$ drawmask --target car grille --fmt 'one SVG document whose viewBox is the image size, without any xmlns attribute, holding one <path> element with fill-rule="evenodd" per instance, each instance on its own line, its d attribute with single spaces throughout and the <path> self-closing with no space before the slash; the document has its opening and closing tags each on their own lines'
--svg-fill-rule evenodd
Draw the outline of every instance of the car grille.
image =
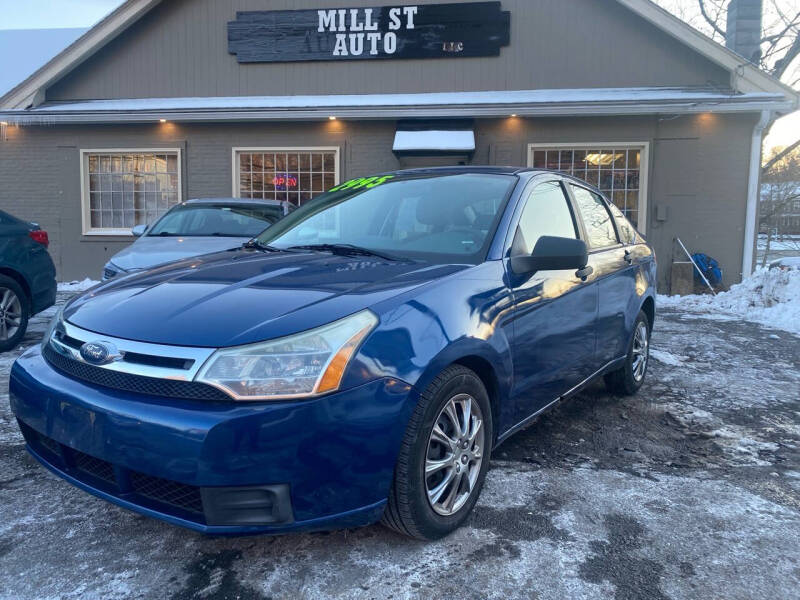
<svg viewBox="0 0 800 600">
<path fill-rule="evenodd" d="M 73 456 L 76 468 L 85 473 L 109 483 L 115 483 L 115 477 L 113 467 L 109 462 L 103 460 L 81 452 L 73 451 Z"/>
<path fill-rule="evenodd" d="M 72 377 L 103 387 L 152 396 L 178 398 L 202 401 L 231 402 L 232 398 L 220 390 L 206 384 L 194 382 L 162 379 L 114 371 L 80 362 L 56 352 L 51 346 L 47 345 L 44 350 L 43 354 L 48 363 L 56 369 Z"/>
<path fill-rule="evenodd" d="M 39 454 L 44 447 L 52 456 L 43 457 L 54 466 L 81 481 L 117 495 L 132 493 L 161 505 L 167 505 L 195 516 L 180 514 L 198 521 L 203 521 L 203 507 L 200 487 L 193 486 L 145 474 L 137 471 L 119 468 L 123 476 L 119 481 L 112 463 L 60 444 L 18 420 L 20 428 L 27 443 Z M 97 480 L 101 481 L 105 485 L 97 485 Z"/>
<path fill-rule="evenodd" d="M 146 475 L 132 471 L 130 477 L 133 490 L 138 494 L 148 498 L 187 510 L 200 513 L 203 511 L 200 489 L 194 486 L 186 485 L 173 481 Z"/>
</svg>

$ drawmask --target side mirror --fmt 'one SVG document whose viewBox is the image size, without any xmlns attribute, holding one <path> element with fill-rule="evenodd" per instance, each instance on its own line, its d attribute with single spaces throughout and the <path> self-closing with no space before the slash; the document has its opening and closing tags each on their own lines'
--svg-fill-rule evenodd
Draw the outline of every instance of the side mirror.
<svg viewBox="0 0 800 600">
<path fill-rule="evenodd" d="M 131 231 L 132 233 L 135 237 L 141 237 L 146 231 L 148 227 L 148 225 L 138 225 L 133 227 Z"/>
<path fill-rule="evenodd" d="M 588 252 L 585 242 L 579 239 L 550 236 L 542 236 L 537 242 L 530 256 L 517 256 L 511 258 L 511 268 L 516 275 L 532 275 L 539 271 L 562 270 L 572 269 L 585 272 L 588 262 Z M 584 274 L 578 273 L 578 277 L 584 278 L 592 272 Z"/>
</svg>

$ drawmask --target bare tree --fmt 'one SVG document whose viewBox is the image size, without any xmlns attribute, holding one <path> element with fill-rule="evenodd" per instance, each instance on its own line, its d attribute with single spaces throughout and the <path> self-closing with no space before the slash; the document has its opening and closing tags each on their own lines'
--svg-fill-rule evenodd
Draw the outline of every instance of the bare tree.
<svg viewBox="0 0 800 600">
<path fill-rule="evenodd" d="M 765 230 L 766 238 L 759 239 L 759 251 L 763 253 L 760 266 L 765 266 L 770 256 L 776 235 L 780 244 L 780 251 L 793 254 L 800 251 L 800 202 L 800 146 L 796 143 L 793 149 L 776 148 L 767 162 L 768 167 L 762 178 L 761 194 L 759 210 L 760 229 Z"/>
<path fill-rule="evenodd" d="M 758 66 L 791 87 L 800 90 L 800 4 L 795 0 L 766 0 L 764 4 L 764 16 L 760 55 L 758 59 Z M 726 33 L 727 10 L 731 0 L 656 0 L 662 6 L 718 42 L 724 44 Z M 800 138 L 788 147 L 785 153 L 789 154 L 800 145 Z M 762 170 L 762 176 L 766 175 L 772 166 L 767 163 Z"/>
</svg>

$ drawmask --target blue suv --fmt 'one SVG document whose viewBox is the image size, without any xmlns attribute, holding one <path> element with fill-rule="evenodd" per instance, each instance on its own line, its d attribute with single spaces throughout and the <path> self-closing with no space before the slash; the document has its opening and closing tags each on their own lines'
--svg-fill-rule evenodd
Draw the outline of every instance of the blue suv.
<svg viewBox="0 0 800 600">
<path fill-rule="evenodd" d="M 429 540 L 444 536 L 464 522 L 478 499 L 493 449 L 552 405 L 601 376 L 615 394 L 633 394 L 645 379 L 654 311 L 656 266 L 653 251 L 615 206 L 581 181 L 552 172 L 489 167 L 458 167 L 397 172 L 347 181 L 300 208 L 240 248 L 190 259 L 103 283 L 70 302 L 54 320 L 42 344 L 21 356 L 12 369 L 9 398 L 31 453 L 49 469 L 80 488 L 119 505 L 178 525 L 213 534 L 270 533 L 358 526 L 379 521 L 406 535 Z"/>
</svg>

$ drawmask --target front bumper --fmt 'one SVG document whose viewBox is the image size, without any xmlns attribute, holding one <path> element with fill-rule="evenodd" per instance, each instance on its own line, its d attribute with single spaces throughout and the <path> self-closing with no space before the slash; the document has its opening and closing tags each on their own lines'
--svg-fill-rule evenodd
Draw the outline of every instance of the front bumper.
<svg viewBox="0 0 800 600">
<path fill-rule="evenodd" d="M 364 525 L 379 520 L 388 494 L 401 441 L 418 396 L 408 384 L 390 378 L 376 380 L 353 389 L 302 402 L 226 403 L 161 398 L 109 389 L 74 380 L 53 369 L 42 357 L 38 348 L 31 349 L 15 363 L 10 376 L 10 401 L 32 454 L 55 473 L 88 492 L 138 512 L 210 534 L 272 533 Z M 252 505 L 277 507 L 261 520 Z M 231 507 L 249 506 L 246 518 Z"/>
</svg>

